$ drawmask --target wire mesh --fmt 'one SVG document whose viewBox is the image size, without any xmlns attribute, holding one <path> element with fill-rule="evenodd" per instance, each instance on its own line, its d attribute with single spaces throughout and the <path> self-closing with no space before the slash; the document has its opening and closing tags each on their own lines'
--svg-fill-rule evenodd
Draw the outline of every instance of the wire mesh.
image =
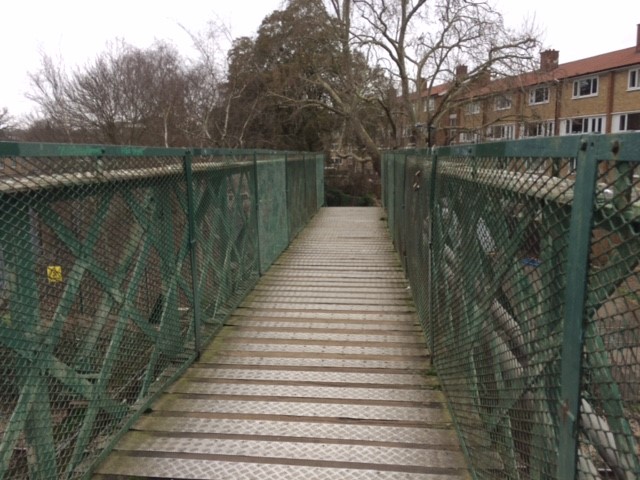
<svg viewBox="0 0 640 480">
<path fill-rule="evenodd" d="M 289 234 L 290 238 L 294 238 L 303 229 L 308 196 L 306 190 L 306 183 L 304 179 L 305 171 L 305 162 L 303 154 L 288 153 L 286 161 L 287 193 L 287 206 L 289 210 L 293 212 L 289 217 Z"/>
<path fill-rule="evenodd" d="M 635 155 L 599 162 L 595 197 L 593 204 L 595 218 L 590 240 L 590 256 L 587 284 L 587 306 L 585 315 L 581 410 L 580 419 L 579 470 L 581 478 L 613 478 L 627 479 L 640 477 L 640 462 L 638 457 L 640 437 L 640 180 L 640 150 L 636 142 Z M 630 150 L 619 146 L 621 156 Z"/>
<path fill-rule="evenodd" d="M 640 328 L 639 267 L 640 189 L 637 166 L 640 159 L 640 134 L 619 136 L 571 137 L 443 148 L 431 152 L 391 152 L 384 157 L 385 201 L 396 247 L 404 258 L 418 312 L 472 472 L 476 478 L 540 479 L 545 478 L 640 478 L 638 443 L 640 439 Z M 584 248 L 584 266 L 580 265 L 580 248 Z M 589 173 L 596 179 L 589 186 Z M 577 323 L 570 317 L 577 311 Z"/>
<path fill-rule="evenodd" d="M 247 151 L 198 151 L 193 154 L 187 150 L 0 143 L 0 478 L 77 478 L 89 472 L 93 463 L 109 449 L 115 435 L 144 410 L 154 395 L 197 357 L 198 337 L 211 338 L 228 314 L 250 290 L 261 272 L 286 245 L 290 216 L 303 225 L 320 205 L 299 204 L 302 213 L 287 208 L 286 183 L 283 154 Z M 312 169 L 290 172 L 291 182 L 321 184 L 315 165 Z M 295 176 L 313 174 L 312 180 Z M 277 171 L 264 165 L 279 164 Z"/>
</svg>

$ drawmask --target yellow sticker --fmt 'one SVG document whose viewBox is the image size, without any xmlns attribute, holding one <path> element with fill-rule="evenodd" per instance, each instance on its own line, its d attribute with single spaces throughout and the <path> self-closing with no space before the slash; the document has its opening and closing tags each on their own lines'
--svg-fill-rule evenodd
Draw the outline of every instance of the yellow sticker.
<svg viewBox="0 0 640 480">
<path fill-rule="evenodd" d="M 47 269 L 47 275 L 49 283 L 58 283 L 63 281 L 62 270 L 61 266 L 48 266 Z"/>
</svg>

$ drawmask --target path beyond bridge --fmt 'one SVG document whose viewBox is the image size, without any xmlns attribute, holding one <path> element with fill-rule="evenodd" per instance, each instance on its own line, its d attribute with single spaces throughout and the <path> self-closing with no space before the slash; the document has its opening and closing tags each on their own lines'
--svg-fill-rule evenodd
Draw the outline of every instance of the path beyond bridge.
<svg viewBox="0 0 640 480">
<path fill-rule="evenodd" d="M 377 208 L 326 208 L 321 210 L 247 297 L 197 363 L 158 400 L 117 445 L 110 457 L 95 470 L 96 478 L 133 477 L 223 479 L 447 479 L 468 478 L 465 461 L 428 353 L 405 277 L 387 232 L 384 211 Z"/>
</svg>

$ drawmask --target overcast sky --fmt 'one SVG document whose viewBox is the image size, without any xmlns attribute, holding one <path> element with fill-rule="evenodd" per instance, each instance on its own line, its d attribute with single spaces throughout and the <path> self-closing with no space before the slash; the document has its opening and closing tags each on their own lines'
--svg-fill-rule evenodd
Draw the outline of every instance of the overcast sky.
<svg viewBox="0 0 640 480">
<path fill-rule="evenodd" d="M 56 58 L 62 58 L 66 66 L 82 65 L 104 50 L 107 41 L 122 37 L 127 43 L 140 47 L 148 47 L 156 40 L 167 40 L 175 44 L 186 55 L 190 55 L 190 38 L 180 25 L 192 32 L 203 31 L 208 20 L 219 19 L 230 25 L 234 37 L 254 34 L 265 16 L 282 6 L 282 0 L 135 0 L 110 0 L 106 3 L 87 0 L 3 0 L 0 12 L 2 19 L 0 30 L 0 107 L 7 106 L 11 114 L 18 116 L 33 110 L 33 104 L 23 97 L 29 87 L 28 72 L 37 72 L 42 52 Z M 633 46 L 636 41 L 636 24 L 640 22 L 640 0 L 608 0 L 604 2 L 585 0 L 579 3 L 556 0 L 493 0 L 503 13 L 508 24 L 516 28 L 524 18 L 534 17 L 544 32 L 544 46 L 559 50 L 561 63 Z"/>
</svg>

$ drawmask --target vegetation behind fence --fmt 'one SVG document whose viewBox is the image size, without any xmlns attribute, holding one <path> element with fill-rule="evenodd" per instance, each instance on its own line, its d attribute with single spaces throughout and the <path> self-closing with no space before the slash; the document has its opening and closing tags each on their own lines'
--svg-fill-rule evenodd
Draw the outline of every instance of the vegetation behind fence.
<svg viewBox="0 0 640 480">
<path fill-rule="evenodd" d="M 615 136 L 562 137 L 444 148 L 428 151 L 398 151 L 385 153 L 383 164 L 383 193 L 390 229 L 411 283 L 423 327 L 473 474 L 477 478 L 541 479 L 548 478 L 640 478 L 640 207 L 640 133 Z"/>
<path fill-rule="evenodd" d="M 150 404 L 155 394 L 196 359 L 203 344 L 215 334 L 222 322 L 323 203 L 323 155 L 261 151 L 196 150 L 39 144 L 0 143 L 0 478 L 75 478 L 86 474 L 114 442 L 117 437 Z"/>
</svg>

